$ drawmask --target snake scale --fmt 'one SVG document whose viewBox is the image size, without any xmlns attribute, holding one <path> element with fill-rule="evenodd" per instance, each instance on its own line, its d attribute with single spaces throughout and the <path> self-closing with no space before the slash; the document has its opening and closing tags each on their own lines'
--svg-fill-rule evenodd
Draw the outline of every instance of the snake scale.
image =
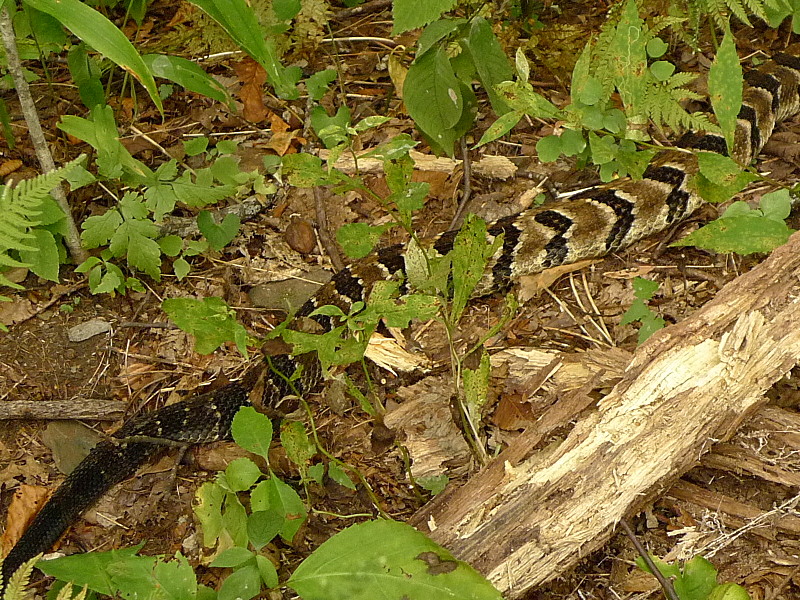
<svg viewBox="0 0 800 600">
<path fill-rule="evenodd" d="M 698 160 L 693 150 L 705 150 L 727 155 L 726 142 L 718 135 L 689 132 L 680 139 L 681 149 L 665 149 L 655 156 L 639 180 L 623 179 L 587 189 L 567 202 L 542 206 L 501 219 L 488 227 L 488 237 L 503 236 L 502 244 L 490 262 L 482 286 L 484 290 L 507 287 L 514 278 L 582 259 L 602 256 L 658 232 L 690 215 L 702 202 L 689 182 L 698 171 Z M 321 372 L 315 356 L 281 354 L 260 365 L 260 372 L 212 392 L 132 418 L 108 439 L 100 442 L 58 488 L 4 560 L 2 572 L 4 582 L 24 562 L 49 548 L 78 516 L 114 485 L 133 475 L 142 464 L 163 451 L 168 443 L 204 443 L 229 438 L 232 418 L 241 406 L 273 407 L 289 393 L 309 393 L 321 383 Z M 735 135 L 734 158 L 745 165 L 755 158 L 779 122 L 799 112 L 800 46 L 794 46 L 747 74 Z M 405 269 L 402 248 L 393 245 L 340 271 L 299 310 L 299 316 L 308 316 L 318 305 L 335 304 L 347 312 L 352 303 L 365 299 L 373 283 Z M 448 232 L 429 242 L 442 255 L 451 249 L 457 232 Z M 299 365 L 304 366 L 293 390 L 279 373 L 292 374 Z"/>
</svg>

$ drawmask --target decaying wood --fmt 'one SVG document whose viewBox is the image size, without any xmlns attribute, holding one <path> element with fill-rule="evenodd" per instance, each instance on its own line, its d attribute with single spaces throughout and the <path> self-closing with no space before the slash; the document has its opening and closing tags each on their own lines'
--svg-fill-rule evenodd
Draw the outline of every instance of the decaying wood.
<svg viewBox="0 0 800 600">
<path fill-rule="evenodd" d="M 736 500 L 724 494 L 709 490 L 688 482 L 680 480 L 666 493 L 671 497 L 700 506 L 721 515 L 722 519 L 728 521 L 728 525 L 735 527 L 741 527 L 756 520 L 761 521 L 761 526 L 753 528 L 754 533 L 761 534 L 769 539 L 775 539 L 775 529 L 795 535 L 800 534 L 800 518 L 792 515 L 769 514 L 751 505 Z"/>
<path fill-rule="evenodd" d="M 764 392 L 796 364 L 800 355 L 800 234 L 796 234 L 761 265 L 723 288 L 713 301 L 682 322 L 658 332 L 636 352 L 622 379 L 594 412 L 580 421 L 559 447 L 532 455 L 529 436 L 521 435 L 499 458 L 460 488 L 447 490 L 416 514 L 412 523 L 482 572 L 510 598 L 516 598 L 574 565 L 581 557 L 603 545 L 620 519 L 638 511 L 699 461 L 715 442 L 729 439 L 741 423 L 765 403 Z"/>
</svg>

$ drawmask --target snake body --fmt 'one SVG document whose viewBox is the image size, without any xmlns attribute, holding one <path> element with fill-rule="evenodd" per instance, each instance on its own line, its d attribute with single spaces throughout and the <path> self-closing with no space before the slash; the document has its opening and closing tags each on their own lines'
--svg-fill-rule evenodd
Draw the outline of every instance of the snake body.
<svg viewBox="0 0 800 600">
<path fill-rule="evenodd" d="M 502 244 L 491 260 L 480 286 L 480 292 L 506 287 L 517 277 L 583 259 L 602 256 L 658 232 L 690 215 L 703 202 L 690 185 L 692 177 L 698 173 L 697 150 L 728 154 L 725 141 L 720 135 L 689 133 L 679 143 L 684 149 L 666 149 L 655 156 L 639 180 L 623 179 L 587 189 L 569 201 L 536 208 L 498 220 L 487 228 L 490 240 L 502 235 Z M 61 484 L 5 559 L 1 573 L 5 582 L 28 559 L 48 550 L 69 525 L 111 487 L 134 474 L 142 464 L 164 450 L 166 444 L 155 442 L 200 443 L 229 439 L 232 418 L 242 406 L 273 407 L 290 393 L 307 393 L 318 386 L 322 376 L 315 356 L 285 354 L 271 357 L 258 376 L 259 385 L 251 378 L 129 420 L 111 438 L 100 443 Z M 747 74 L 732 155 L 745 165 L 759 153 L 777 123 L 799 112 L 798 86 L 800 82 L 800 48 L 792 48 Z M 309 316 L 318 306 L 333 304 L 347 312 L 352 304 L 365 299 L 374 283 L 405 269 L 402 248 L 393 245 L 340 271 L 299 310 L 299 316 Z M 448 232 L 429 242 L 437 252 L 444 254 L 453 248 L 456 232 Z M 302 364 L 301 376 L 290 385 L 279 373 L 292 374 Z"/>
</svg>

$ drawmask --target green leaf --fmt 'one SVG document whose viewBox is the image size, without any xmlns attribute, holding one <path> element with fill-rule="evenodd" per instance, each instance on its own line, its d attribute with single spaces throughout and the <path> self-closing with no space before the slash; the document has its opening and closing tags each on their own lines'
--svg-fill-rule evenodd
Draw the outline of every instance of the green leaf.
<svg viewBox="0 0 800 600">
<path fill-rule="evenodd" d="M 668 80 L 675 73 L 675 66 L 668 61 L 657 61 L 650 65 L 650 70 L 657 81 L 663 82 Z"/>
<path fill-rule="evenodd" d="M 163 106 L 153 77 L 140 55 L 126 37 L 115 25 L 99 12 L 91 8 L 79 0 L 23 0 L 29 5 L 56 18 L 75 35 L 135 77 L 145 88 L 159 111 L 163 115 Z"/>
<path fill-rule="evenodd" d="M 201 211 L 197 217 L 197 222 L 199 230 L 206 238 L 213 249 L 218 251 L 225 247 L 238 233 L 241 221 L 238 215 L 229 212 L 218 226 L 214 221 L 213 215 L 208 211 Z"/>
<path fill-rule="evenodd" d="M 222 506 L 225 493 L 221 487 L 211 482 L 205 482 L 198 490 L 195 495 L 195 502 L 193 505 L 193 510 L 199 521 L 202 525 L 203 533 L 203 544 L 207 547 L 213 547 L 223 528 L 222 517 Z"/>
<path fill-rule="evenodd" d="M 433 45 L 442 40 L 458 29 L 468 21 L 462 18 L 449 18 L 434 21 L 427 25 L 417 40 L 417 45 L 416 56 L 420 57 L 433 47 Z"/>
<path fill-rule="evenodd" d="M 510 110 L 501 95 L 495 90 L 495 86 L 501 82 L 511 80 L 514 72 L 507 56 L 493 32 L 490 23 L 482 17 L 477 17 L 472 20 L 467 38 L 464 42 L 465 47 L 468 51 L 478 74 L 478 78 L 489 97 L 493 109 L 496 114 L 502 115 Z"/>
<path fill-rule="evenodd" d="M 19 249 L 19 255 L 21 260 L 29 265 L 30 270 L 38 276 L 50 281 L 58 282 L 59 268 L 59 251 L 53 234 L 46 230 L 37 228 L 31 231 L 34 237 L 31 243 L 37 249 L 33 250 Z"/>
<path fill-rule="evenodd" d="M 645 301 L 650 300 L 658 289 L 660 283 L 640 277 L 636 277 L 633 281 L 633 288 L 635 297 Z"/>
<path fill-rule="evenodd" d="M 348 475 L 345 470 L 343 470 L 339 464 L 335 462 L 330 462 L 328 465 L 328 475 L 333 481 L 344 487 L 352 490 L 356 490 L 356 486 Z"/>
<path fill-rule="evenodd" d="M 738 114 L 742 101 L 742 90 L 743 84 L 742 71 L 732 34 L 728 28 L 709 71 L 708 80 L 709 96 L 720 126 L 724 135 L 729 152 L 733 155 L 734 141 L 734 135 Z"/>
<path fill-rule="evenodd" d="M 231 429 L 234 441 L 244 449 L 260 456 L 269 462 L 269 449 L 272 441 L 273 431 L 271 420 L 267 416 L 256 411 L 255 407 L 242 407 L 233 418 Z"/>
<path fill-rule="evenodd" d="M 791 197 L 789 191 L 785 189 L 775 191 L 765 194 L 762 198 L 759 205 L 764 217 L 777 221 L 784 221 L 789 215 L 791 211 L 792 203 Z"/>
<path fill-rule="evenodd" d="M 418 0 L 394 0 L 393 5 L 393 19 L 394 23 L 392 35 L 396 35 L 412 29 L 424 26 L 439 18 L 443 13 L 452 9 L 456 4 L 456 0 L 426 0 L 422 2 Z"/>
<path fill-rule="evenodd" d="M 149 54 L 141 57 L 154 76 L 170 80 L 190 91 L 200 94 L 226 104 L 232 111 L 235 106 L 225 87 L 207 73 L 194 62 L 177 56 L 156 54 Z"/>
<path fill-rule="evenodd" d="M 207 150 L 209 142 L 208 138 L 204 136 L 200 136 L 193 139 L 183 142 L 185 151 L 188 156 L 195 156 L 201 154 Z"/>
<path fill-rule="evenodd" d="M 221 298 L 215 297 L 208 297 L 201 300 L 182 298 L 165 299 L 162 303 L 162 308 L 176 324 L 181 329 L 195 336 L 195 351 L 201 354 L 209 354 L 228 341 L 234 341 L 242 354 L 247 357 L 246 341 L 247 335 L 245 328 L 236 321 L 235 314 Z"/>
<path fill-rule="evenodd" d="M 717 252 L 735 252 L 741 254 L 749 254 L 759 252 L 768 252 L 785 243 L 793 231 L 785 223 L 762 217 L 746 215 L 739 215 L 719 219 L 695 231 L 672 245 L 677 246 L 694 246 L 713 250 Z"/>
<path fill-rule="evenodd" d="M 717 586 L 717 587 L 712 590 L 705 600 L 751 600 L 751 597 L 745 588 L 733 583 L 728 582 Z"/>
<path fill-rule="evenodd" d="M 681 598 L 705 600 L 713 589 L 717 587 L 717 570 L 708 560 L 698 554 L 684 565 L 681 576 L 674 581 L 675 590 Z"/>
<path fill-rule="evenodd" d="M 245 457 L 241 457 L 234 460 L 226 467 L 225 472 L 226 478 L 231 490 L 235 492 L 249 490 L 262 474 L 257 465 L 251 460 Z"/>
<path fill-rule="evenodd" d="M 274 564 L 265 556 L 258 555 L 256 558 L 256 563 L 261 579 L 268 588 L 275 588 L 278 586 L 279 582 L 278 574 Z"/>
<path fill-rule="evenodd" d="M 261 586 L 261 578 L 258 568 L 254 565 L 247 565 L 235 571 L 224 580 L 217 596 L 217 600 L 249 600 L 259 594 Z"/>
<path fill-rule="evenodd" d="M 376 598 L 406 598 L 410 600 L 426 600 L 432 598 L 439 600 L 500 600 L 502 595 L 486 580 L 467 564 L 454 559 L 450 553 L 408 525 L 399 522 L 379 520 L 354 525 L 337 534 L 324 543 L 295 570 L 287 584 L 306 600 L 372 600 Z"/>
<path fill-rule="evenodd" d="M 274 476 L 269 479 L 259 483 L 251 494 L 251 507 L 254 512 L 270 510 L 275 512 L 285 518 L 280 530 L 280 537 L 289 544 L 307 517 L 307 512 L 305 506 L 296 491 L 278 478 Z"/>
<path fill-rule="evenodd" d="M 306 85 L 309 95 L 313 101 L 317 101 L 321 99 L 327 91 L 329 86 L 337 78 L 337 72 L 332 69 L 326 69 L 314 73 L 306 79 Z"/>
<path fill-rule="evenodd" d="M 445 143 L 445 134 L 459 122 L 463 109 L 463 99 L 460 88 L 460 84 L 454 73 L 445 49 L 437 48 L 417 59 L 411 66 L 406 76 L 403 91 L 403 98 L 409 114 L 421 130 L 433 140 L 440 144 Z M 452 143 L 449 149 L 444 148 L 452 154 Z"/>
<path fill-rule="evenodd" d="M 443 491 L 449 482 L 448 476 L 444 474 L 419 478 L 416 481 L 418 485 L 427 490 L 433 495 L 437 495 Z"/>
<path fill-rule="evenodd" d="M 88 109 L 100 104 L 105 104 L 105 92 L 100 77 L 101 72 L 99 66 L 93 57 L 89 56 L 86 44 L 80 43 L 70 48 L 67 54 L 67 61 L 70 73 L 78 89 L 81 100 Z"/>
<path fill-rule="evenodd" d="M 309 438 L 303 423 L 298 421 L 284 421 L 281 425 L 280 433 L 281 445 L 285 450 L 288 458 L 302 469 L 316 455 L 317 451 L 316 445 Z"/>
<path fill-rule="evenodd" d="M 283 515 L 273 510 L 262 510 L 251 513 L 248 518 L 247 527 L 248 537 L 251 543 L 258 549 L 260 549 L 272 541 L 280 533 L 285 521 Z"/>
<path fill-rule="evenodd" d="M 158 560 L 153 571 L 154 587 L 164 594 L 166 600 L 195 600 L 197 596 L 197 581 L 194 571 L 185 557 L 177 552 L 175 561 L 164 562 Z"/>
<path fill-rule="evenodd" d="M 280 97 L 286 99 L 295 99 L 300 96 L 296 86 L 300 74 L 298 69 L 285 69 L 280 62 L 274 40 L 265 38 L 263 29 L 250 5 L 244 0 L 192 0 L 193 3 L 204 11 L 221 26 L 236 43 L 265 69 L 271 83 Z"/>
<path fill-rule="evenodd" d="M 177 279 L 180 281 L 188 274 L 191 269 L 191 265 L 182 257 L 177 259 L 173 263 L 173 272 Z"/>
<path fill-rule="evenodd" d="M 233 547 L 225 550 L 215 557 L 210 566 L 220 568 L 233 568 L 238 567 L 249 561 L 254 557 L 254 553 L 246 548 L 242 547 Z"/>
<path fill-rule="evenodd" d="M 478 143 L 475 147 L 479 147 L 485 144 L 495 140 L 501 137 L 510 131 L 520 120 L 524 114 L 520 111 L 511 111 L 501 116 L 486 130 Z"/>
<path fill-rule="evenodd" d="M 355 259 L 363 258 L 372 252 L 380 237 L 384 232 L 391 228 L 391 224 L 379 226 L 370 226 L 364 223 L 350 223 L 344 225 L 338 229 L 336 235 L 338 243 L 341 245 L 344 251 L 350 258 Z"/>
<path fill-rule="evenodd" d="M 105 552 L 94 552 L 86 554 L 78 554 L 50 560 L 40 560 L 37 564 L 37 568 L 49 575 L 65 581 L 70 581 L 79 586 L 86 586 L 91 590 L 105 595 L 112 596 L 116 595 L 118 588 L 108 573 L 109 566 L 113 564 L 124 564 L 144 559 L 152 563 L 156 562 L 154 557 L 137 557 L 136 554 L 145 543 L 141 543 L 133 547 Z"/>
</svg>

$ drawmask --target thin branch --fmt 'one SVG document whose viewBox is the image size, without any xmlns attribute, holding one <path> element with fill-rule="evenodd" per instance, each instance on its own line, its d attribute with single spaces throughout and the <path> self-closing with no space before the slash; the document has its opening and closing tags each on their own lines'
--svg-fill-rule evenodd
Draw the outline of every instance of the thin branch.
<svg viewBox="0 0 800 600">
<path fill-rule="evenodd" d="M 0 34 L 6 54 L 8 63 L 8 68 L 14 82 L 24 116 L 34 148 L 42 170 L 45 173 L 55 170 L 55 163 L 44 135 L 35 105 L 28 85 L 24 78 L 22 67 L 17 48 L 15 34 L 10 16 L 5 6 L 0 11 Z M 63 188 L 61 184 L 52 190 L 52 194 L 67 217 L 67 231 L 65 237 L 65 242 L 74 261 L 78 264 L 82 263 L 89 255 L 81 245 L 79 233 Z"/>
</svg>

